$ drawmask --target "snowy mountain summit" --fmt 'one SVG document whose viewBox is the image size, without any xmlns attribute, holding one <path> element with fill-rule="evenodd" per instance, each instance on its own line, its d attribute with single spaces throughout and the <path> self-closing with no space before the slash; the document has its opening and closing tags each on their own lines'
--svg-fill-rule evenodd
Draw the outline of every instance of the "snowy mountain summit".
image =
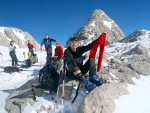
<svg viewBox="0 0 150 113">
<path fill-rule="evenodd" d="M 106 32 L 107 33 L 107 37 L 106 44 L 111 44 L 120 40 L 125 37 L 124 34 L 117 24 L 108 16 L 103 11 L 99 9 L 98 9 L 94 11 L 91 15 L 87 22 L 72 36 L 75 36 L 79 39 L 77 40 L 81 40 L 79 44 L 80 45 L 86 45 L 92 41 L 93 40 L 99 37 L 99 36 L 102 32 Z M 66 46 L 68 46 L 69 42 L 69 41 L 68 39 Z"/>
<path fill-rule="evenodd" d="M 25 32 L 19 29 L 10 27 L 0 27 L 0 45 L 2 46 L 6 46 L 6 48 L 9 44 L 11 40 L 15 41 L 16 46 L 18 46 L 20 48 L 27 48 L 27 46 L 26 42 L 29 40 L 35 45 L 35 49 L 38 50 L 39 50 L 40 46 L 39 48 L 39 45 L 33 37 L 27 32 Z"/>
</svg>

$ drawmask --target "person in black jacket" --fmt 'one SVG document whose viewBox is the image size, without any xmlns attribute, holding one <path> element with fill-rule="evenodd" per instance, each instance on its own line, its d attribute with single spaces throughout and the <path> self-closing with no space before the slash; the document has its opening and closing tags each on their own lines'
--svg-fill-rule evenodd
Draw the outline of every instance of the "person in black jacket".
<svg viewBox="0 0 150 113">
<path fill-rule="evenodd" d="M 55 42 L 56 42 L 56 40 L 51 38 L 49 38 L 48 34 L 45 34 L 45 38 L 42 40 L 41 45 L 41 51 L 42 49 L 43 44 L 45 46 L 45 50 L 47 53 L 47 58 L 51 57 L 52 55 L 52 44 L 50 43 Z"/>
<path fill-rule="evenodd" d="M 67 63 L 68 69 L 67 74 L 68 78 L 72 79 L 76 79 L 82 82 L 82 83 L 85 87 L 85 89 L 89 91 L 93 90 L 96 86 L 98 86 L 102 85 L 102 80 L 99 79 L 96 74 L 96 69 L 95 60 L 94 58 L 90 58 L 89 57 L 89 52 L 86 51 L 88 51 L 92 48 L 93 44 L 97 41 L 96 40 L 86 46 L 84 46 L 78 47 L 78 41 L 76 37 L 72 37 L 74 38 L 71 38 L 70 42 L 70 46 L 65 50 L 64 55 L 65 59 Z M 91 79 L 87 80 L 84 75 L 88 72 L 89 70 L 89 74 L 90 78 Z M 87 61 L 83 66 L 83 60 L 87 59 L 85 58 L 89 58 Z M 82 54 L 84 53 L 86 52 L 87 52 L 83 57 Z"/>
</svg>

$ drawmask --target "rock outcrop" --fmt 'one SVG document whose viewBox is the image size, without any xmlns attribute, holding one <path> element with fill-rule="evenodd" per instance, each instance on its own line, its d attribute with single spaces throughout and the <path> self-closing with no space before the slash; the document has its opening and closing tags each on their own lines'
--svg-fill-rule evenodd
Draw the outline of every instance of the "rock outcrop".
<svg viewBox="0 0 150 113">
<path fill-rule="evenodd" d="M 7 47 L 9 44 L 11 40 L 15 41 L 15 43 L 18 47 L 23 48 L 27 48 L 27 45 L 26 43 L 29 39 L 31 43 L 34 44 L 35 48 L 36 51 L 40 49 L 40 46 L 39 45 L 33 37 L 27 32 L 25 32 L 21 30 L 16 28 L 6 27 L 0 27 L 0 45 L 5 46 Z"/>
<path fill-rule="evenodd" d="M 105 84 L 99 87 L 98 87 L 89 94 L 87 96 L 82 104 L 79 108 L 77 112 L 78 113 L 112 113 L 114 111 L 115 105 L 114 100 L 119 98 L 119 96 L 127 94 L 129 92 L 126 89 L 126 84 L 122 83 L 111 83 L 109 84 Z"/>
<path fill-rule="evenodd" d="M 27 106 L 27 103 L 30 103 L 32 105 L 34 104 L 33 95 L 32 88 L 31 90 L 32 83 L 37 82 L 38 82 L 38 81 L 37 77 L 36 79 L 31 80 L 26 83 L 18 89 L 11 94 L 6 100 L 6 104 L 5 109 L 10 113 L 22 113 L 23 109 Z M 44 90 L 39 89 L 35 89 L 36 96 L 41 96 L 43 94 Z"/>
</svg>

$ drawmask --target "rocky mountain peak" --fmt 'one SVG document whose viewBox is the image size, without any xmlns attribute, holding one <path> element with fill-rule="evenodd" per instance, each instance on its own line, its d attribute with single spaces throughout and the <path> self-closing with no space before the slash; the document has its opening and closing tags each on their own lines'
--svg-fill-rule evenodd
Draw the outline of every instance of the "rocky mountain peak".
<svg viewBox="0 0 150 113">
<path fill-rule="evenodd" d="M 98 9 L 94 11 L 91 15 L 87 22 L 76 32 L 73 36 L 77 37 L 79 41 L 79 45 L 86 45 L 96 39 L 102 32 L 106 32 L 107 33 L 107 37 L 106 44 L 108 45 L 112 43 L 116 42 L 122 39 L 123 37 L 124 39 L 124 34 L 117 24 L 108 16 L 102 11 L 102 10 Z M 69 39 L 66 44 L 67 47 L 69 44 L 69 40 L 71 39 Z"/>
</svg>

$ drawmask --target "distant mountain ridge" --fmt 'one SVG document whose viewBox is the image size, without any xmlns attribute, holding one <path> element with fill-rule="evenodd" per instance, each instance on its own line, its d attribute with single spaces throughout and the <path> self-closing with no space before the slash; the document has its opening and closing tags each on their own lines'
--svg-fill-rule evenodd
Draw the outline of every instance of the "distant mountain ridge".
<svg viewBox="0 0 150 113">
<path fill-rule="evenodd" d="M 139 40 L 137 39 L 142 37 L 140 36 L 145 36 L 143 37 L 148 38 L 150 39 L 150 31 L 146 30 L 137 30 L 127 36 L 121 40 L 119 41 L 122 42 L 126 43 L 129 42 L 133 42 Z"/>
<path fill-rule="evenodd" d="M 0 45 L 5 46 L 7 47 L 9 44 L 11 40 L 15 41 L 15 43 L 18 47 L 23 48 L 27 48 L 26 42 L 29 40 L 34 44 L 36 50 L 39 50 L 40 48 L 39 44 L 38 44 L 34 38 L 27 32 L 25 32 L 17 28 L 7 27 L 0 27 Z"/>
</svg>

